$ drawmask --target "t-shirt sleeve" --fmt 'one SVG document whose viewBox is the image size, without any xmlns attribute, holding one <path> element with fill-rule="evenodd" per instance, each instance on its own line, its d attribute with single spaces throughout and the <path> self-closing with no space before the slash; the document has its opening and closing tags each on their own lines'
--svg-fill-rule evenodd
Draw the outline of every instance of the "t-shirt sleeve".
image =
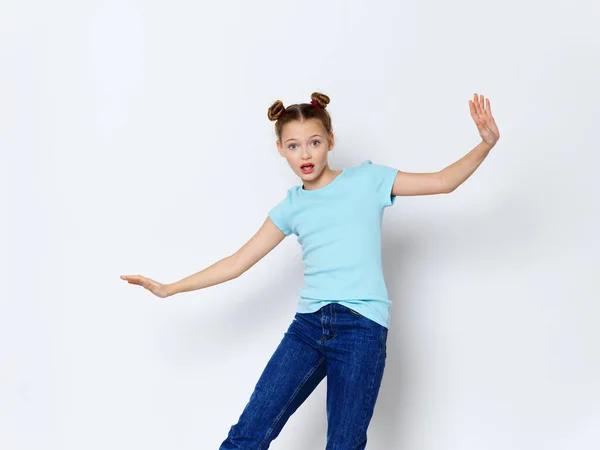
<svg viewBox="0 0 600 450">
<path fill-rule="evenodd" d="M 373 163 L 369 159 L 364 162 L 370 175 L 370 181 L 382 208 L 388 207 L 394 204 L 396 197 L 391 193 L 398 170 L 392 167 Z"/>
<path fill-rule="evenodd" d="M 273 207 L 268 213 L 268 215 L 278 228 L 287 236 L 292 233 L 291 224 L 290 226 L 291 200 L 290 191 L 288 191 L 286 197 Z"/>
</svg>

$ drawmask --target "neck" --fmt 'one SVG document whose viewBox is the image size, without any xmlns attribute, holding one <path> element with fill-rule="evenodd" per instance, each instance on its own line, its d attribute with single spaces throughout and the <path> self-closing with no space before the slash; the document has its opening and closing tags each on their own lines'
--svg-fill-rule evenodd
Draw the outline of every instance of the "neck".
<svg viewBox="0 0 600 450">
<path fill-rule="evenodd" d="M 308 190 L 320 189 L 320 188 L 324 187 L 334 180 L 343 170 L 333 171 L 327 165 L 322 172 L 318 177 L 311 180 L 303 180 L 303 189 Z"/>
</svg>

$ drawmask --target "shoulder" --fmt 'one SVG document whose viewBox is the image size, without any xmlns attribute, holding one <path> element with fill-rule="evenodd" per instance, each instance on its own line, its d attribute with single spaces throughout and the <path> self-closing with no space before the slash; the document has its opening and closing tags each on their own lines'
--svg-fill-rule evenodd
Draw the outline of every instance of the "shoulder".
<svg viewBox="0 0 600 450">
<path fill-rule="evenodd" d="M 371 160 L 366 160 L 361 163 L 354 166 L 348 167 L 345 169 L 348 174 L 352 176 L 358 176 L 366 174 L 369 170 L 369 166 L 373 164 Z"/>
<path fill-rule="evenodd" d="M 357 173 L 366 174 L 376 173 L 386 167 L 386 166 L 380 164 L 374 163 L 372 160 L 368 159 L 361 163 L 348 169 L 348 170 L 353 171 Z"/>
<path fill-rule="evenodd" d="M 352 167 L 349 167 L 347 170 L 353 178 L 362 179 L 366 181 L 370 181 L 374 180 L 381 171 L 384 166 L 379 165 L 374 163 L 369 158 L 361 163 Z"/>
<path fill-rule="evenodd" d="M 398 171 L 398 169 L 386 165 L 374 163 L 370 160 L 366 160 L 353 168 L 358 172 L 364 174 L 372 179 L 376 179 L 394 177 Z"/>
<path fill-rule="evenodd" d="M 375 172 L 384 171 L 387 169 L 391 169 L 390 167 L 382 164 L 373 163 L 371 160 L 366 160 L 356 167 L 364 171 L 371 172 Z"/>
<path fill-rule="evenodd" d="M 351 169 L 355 174 L 355 180 L 362 184 L 363 186 L 376 192 L 380 199 L 381 205 L 385 207 L 393 205 L 395 197 L 391 193 L 398 173 L 398 169 L 386 165 L 373 163 L 371 160 L 365 160 L 360 164 Z"/>
<path fill-rule="evenodd" d="M 290 205 L 296 203 L 299 196 L 298 191 L 298 189 L 302 187 L 296 185 L 291 187 L 286 191 L 286 195 L 284 200 L 290 204 Z"/>
<path fill-rule="evenodd" d="M 357 165 L 352 167 L 351 169 L 356 170 L 368 170 L 373 164 L 373 163 L 370 159 L 366 159 L 368 160 L 365 160 L 361 163 Z"/>
<path fill-rule="evenodd" d="M 290 207 L 295 204 L 298 197 L 298 186 L 291 186 L 286 192 L 282 199 L 280 196 L 280 199 L 276 206 L 282 208 Z"/>
</svg>

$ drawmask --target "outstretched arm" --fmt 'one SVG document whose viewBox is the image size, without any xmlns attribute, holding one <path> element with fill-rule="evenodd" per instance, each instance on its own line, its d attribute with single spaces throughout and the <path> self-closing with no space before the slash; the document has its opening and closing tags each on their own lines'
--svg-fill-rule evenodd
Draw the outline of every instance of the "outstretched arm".
<svg viewBox="0 0 600 450">
<path fill-rule="evenodd" d="M 492 114 L 489 99 L 485 99 L 486 104 L 484 104 L 484 97 L 474 94 L 474 101 L 469 101 L 471 115 L 483 141 L 459 160 L 438 172 L 430 173 L 414 173 L 398 171 L 391 193 L 396 196 L 425 195 L 447 193 L 452 192 L 470 177 L 487 156 L 499 138 L 499 132 Z"/>
<path fill-rule="evenodd" d="M 167 290 L 170 295 L 204 288 L 225 282 L 238 277 L 254 265 L 280 243 L 286 236 L 272 221 L 268 216 L 260 229 L 238 250 L 233 254 L 223 259 L 201 271 L 177 282 L 167 285 Z"/>
<path fill-rule="evenodd" d="M 222 259 L 208 267 L 179 281 L 169 284 L 162 284 L 140 275 L 121 276 L 122 279 L 126 280 L 131 284 L 136 284 L 142 286 L 161 298 L 167 297 L 175 294 L 204 288 L 222 283 L 238 277 L 259 261 L 282 241 L 286 236 L 272 221 L 268 216 L 264 223 L 254 236 L 233 254 Z"/>
</svg>

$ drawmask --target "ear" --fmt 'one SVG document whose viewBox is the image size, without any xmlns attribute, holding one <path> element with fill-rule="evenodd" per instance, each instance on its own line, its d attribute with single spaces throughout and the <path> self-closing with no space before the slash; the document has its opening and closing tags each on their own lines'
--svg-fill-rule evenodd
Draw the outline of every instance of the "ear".
<svg viewBox="0 0 600 450">
<path fill-rule="evenodd" d="M 276 141 L 277 149 L 278 151 L 281 156 L 284 157 L 284 155 L 283 150 L 280 139 Z"/>
<path fill-rule="evenodd" d="M 332 132 L 328 139 L 329 145 L 329 151 L 331 151 L 334 147 L 335 141 L 335 137 L 333 133 Z"/>
</svg>

